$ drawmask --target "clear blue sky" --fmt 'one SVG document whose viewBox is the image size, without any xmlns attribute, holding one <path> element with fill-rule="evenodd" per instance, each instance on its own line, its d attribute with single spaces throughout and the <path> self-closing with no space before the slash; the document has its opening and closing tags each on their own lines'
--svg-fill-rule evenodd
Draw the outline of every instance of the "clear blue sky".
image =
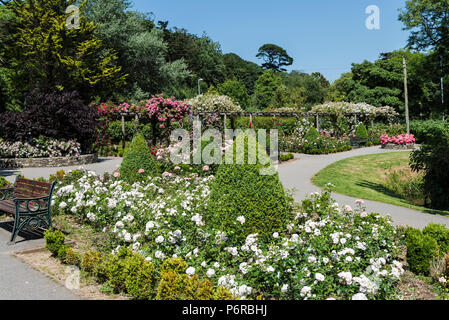
<svg viewBox="0 0 449 320">
<path fill-rule="evenodd" d="M 299 70 L 309 73 L 317 71 L 322 73 L 331 81 L 336 80 L 342 73 L 350 71 L 351 63 L 366 60 L 375 61 L 381 52 L 386 52 L 406 47 L 408 32 L 402 30 L 403 26 L 398 19 L 398 9 L 405 6 L 405 0 L 230 0 L 223 1 L 209 0 L 134 0 L 134 9 L 144 12 L 152 12 L 156 21 L 161 20 L 169 20 L 169 27 L 185 28 L 191 33 L 200 35 L 204 32 L 214 40 L 220 43 L 223 53 L 233 52 L 247 60 L 262 63 L 255 56 L 260 46 L 266 43 L 273 43 L 285 48 L 295 61 L 289 70 Z M 365 21 L 368 16 L 364 11 L 368 5 L 377 5 L 380 9 L 380 30 L 368 30 L 365 26 Z"/>
</svg>

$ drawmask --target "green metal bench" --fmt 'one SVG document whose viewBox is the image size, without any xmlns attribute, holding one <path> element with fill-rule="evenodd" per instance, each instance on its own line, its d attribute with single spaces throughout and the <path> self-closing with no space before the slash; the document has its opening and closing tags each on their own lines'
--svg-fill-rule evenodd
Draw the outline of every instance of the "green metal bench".
<svg viewBox="0 0 449 320">
<path fill-rule="evenodd" d="M 51 215 L 51 201 L 55 183 L 49 183 L 30 180 L 18 176 L 12 188 L 0 189 L 0 212 L 6 213 L 14 216 L 14 224 L 10 244 L 15 244 L 15 239 L 19 232 L 26 229 L 32 231 L 39 229 L 47 229 L 52 226 Z"/>
</svg>

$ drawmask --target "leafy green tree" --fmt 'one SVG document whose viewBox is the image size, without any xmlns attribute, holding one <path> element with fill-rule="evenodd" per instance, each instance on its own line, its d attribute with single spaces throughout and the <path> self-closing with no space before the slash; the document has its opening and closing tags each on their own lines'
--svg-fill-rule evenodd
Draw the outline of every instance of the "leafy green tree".
<svg viewBox="0 0 449 320">
<path fill-rule="evenodd" d="M 288 55 L 286 50 L 276 45 L 272 44 L 266 44 L 259 48 L 258 54 L 255 56 L 262 59 L 266 62 L 261 66 L 265 69 L 270 69 L 276 72 L 282 72 L 287 70 L 283 66 L 289 66 L 293 64 L 293 58 Z"/>
<path fill-rule="evenodd" d="M 449 0 L 410 0 L 406 2 L 406 9 L 402 9 L 398 19 L 403 22 L 405 26 L 405 30 L 411 30 L 408 42 L 408 47 L 418 50 L 423 50 L 430 49 L 434 50 L 443 58 L 445 58 L 445 64 L 449 63 L 448 59 L 449 53 Z"/>
<path fill-rule="evenodd" d="M 272 107 L 276 109 L 279 108 L 290 108 L 295 109 L 299 111 L 303 108 L 306 98 L 306 89 L 303 87 L 295 87 L 291 89 L 284 85 L 280 85 L 275 92 L 273 98 L 272 103 Z"/>
<path fill-rule="evenodd" d="M 14 71 L 13 78 L 14 85 L 23 93 L 35 88 L 43 92 L 51 92 L 57 90 L 64 90 L 69 91 L 78 90 L 86 101 L 93 95 L 105 95 L 113 89 L 124 83 L 125 76 L 116 62 L 117 58 L 113 51 L 104 49 L 101 42 L 96 35 L 96 27 L 92 22 L 88 22 L 83 13 L 85 1 L 80 5 L 80 20 L 79 28 L 67 28 L 66 23 L 70 15 L 65 13 L 68 6 L 76 3 L 75 0 L 64 1 L 56 0 L 16 0 L 5 4 L 16 16 L 17 23 L 14 27 L 11 37 L 13 44 L 6 45 L 4 57 Z"/>
<path fill-rule="evenodd" d="M 263 110 L 270 107 L 273 98 L 276 91 L 281 85 L 281 78 L 274 71 L 270 69 L 265 71 L 258 79 L 255 84 L 255 92 L 254 97 L 255 101 L 255 105 L 259 110 Z"/>
<path fill-rule="evenodd" d="M 250 103 L 250 98 L 248 94 L 245 86 L 240 81 L 236 80 L 226 80 L 225 82 L 217 86 L 217 90 L 219 94 L 228 96 L 233 99 L 233 101 L 239 104 L 244 109 L 249 107 Z"/>
<path fill-rule="evenodd" d="M 9 110 L 19 109 L 20 97 L 19 93 L 14 85 L 13 80 L 14 71 L 7 58 L 5 55 L 7 45 L 13 45 L 12 38 L 12 33 L 17 21 L 15 16 L 11 9 L 4 5 L 0 5 L 0 30 L 2 31 L 0 34 L 0 113 Z"/>
<path fill-rule="evenodd" d="M 312 75 L 294 70 L 288 74 L 281 74 L 283 84 L 287 86 L 291 91 L 297 91 L 301 90 L 304 94 L 305 98 L 303 104 L 306 109 L 310 109 L 312 106 L 323 103 L 327 94 L 328 89 L 327 80 L 320 74 L 316 73 Z M 295 89 L 297 88 L 304 88 L 302 89 Z"/>
<path fill-rule="evenodd" d="M 163 92 L 172 93 L 176 87 L 181 85 L 190 74 L 183 59 L 178 59 L 171 61 L 167 61 L 166 56 L 170 47 L 164 40 L 164 35 L 162 31 L 154 27 L 154 24 L 147 14 L 132 11 L 131 2 L 127 0 L 89 0 L 86 10 L 89 20 L 98 25 L 97 29 L 99 38 L 104 42 L 107 47 L 116 50 L 120 65 L 128 75 L 127 85 L 121 88 L 114 100 L 139 100 L 147 98 L 151 95 Z"/>
<path fill-rule="evenodd" d="M 408 41 L 409 48 L 421 51 L 427 51 L 431 50 L 430 56 L 433 61 L 433 65 L 438 67 L 434 68 L 434 74 L 444 78 L 446 80 L 449 70 L 449 0 L 410 0 L 406 2 L 406 7 L 402 9 L 398 19 L 403 22 L 405 26 L 404 30 L 410 30 L 410 35 Z M 445 105 L 440 107 L 443 111 L 448 111 L 447 102 Z"/>
<path fill-rule="evenodd" d="M 254 87 L 255 83 L 259 76 L 263 73 L 263 69 L 255 63 L 247 61 L 243 59 L 237 55 L 233 53 L 228 53 L 223 56 L 225 67 L 226 72 L 225 74 L 227 79 L 236 79 L 245 84 L 248 94 L 251 95 L 254 93 Z"/>
<path fill-rule="evenodd" d="M 214 41 L 204 33 L 201 37 L 190 33 L 186 30 L 177 28 L 167 29 L 168 22 L 159 22 L 159 27 L 163 32 L 164 36 L 164 40 L 167 44 L 167 57 L 168 61 L 175 61 L 180 59 L 184 60 L 193 75 L 187 79 L 187 84 L 192 87 L 196 88 L 198 79 L 202 78 L 204 83 L 215 86 L 221 83 L 225 80 L 225 67 L 221 50 L 220 44 Z"/>
</svg>

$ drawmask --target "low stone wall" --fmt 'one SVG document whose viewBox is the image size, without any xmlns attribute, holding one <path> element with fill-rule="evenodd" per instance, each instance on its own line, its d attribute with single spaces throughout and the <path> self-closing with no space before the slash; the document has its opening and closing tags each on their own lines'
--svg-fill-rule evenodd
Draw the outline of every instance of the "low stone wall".
<svg viewBox="0 0 449 320">
<path fill-rule="evenodd" d="M 85 155 L 70 157 L 64 157 L 42 158 L 13 159 L 0 159 L 0 168 L 8 169 L 27 168 L 53 167 L 57 167 L 74 166 L 81 165 L 90 164 L 98 162 L 98 154 L 89 154 Z"/>
<path fill-rule="evenodd" d="M 383 150 L 384 149 L 401 150 L 414 150 L 415 148 L 415 144 L 400 145 L 394 144 L 385 144 L 387 145 L 382 145 Z"/>
</svg>

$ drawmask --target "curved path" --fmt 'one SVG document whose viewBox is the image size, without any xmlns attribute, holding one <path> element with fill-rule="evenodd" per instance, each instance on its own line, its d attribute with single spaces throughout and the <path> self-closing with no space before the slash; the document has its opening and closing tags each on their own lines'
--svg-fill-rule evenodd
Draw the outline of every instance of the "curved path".
<svg viewBox="0 0 449 320">
<path fill-rule="evenodd" d="M 296 189 L 294 197 L 296 201 L 300 202 L 309 194 L 320 190 L 320 188 L 312 184 L 311 180 L 314 175 L 331 164 L 340 160 L 356 156 L 383 153 L 392 152 L 398 152 L 398 150 L 387 150 L 376 147 L 363 148 L 341 153 L 326 155 L 317 155 L 295 154 L 296 161 L 280 165 L 278 168 L 280 178 L 285 187 L 289 189 Z M 377 212 L 383 215 L 392 215 L 394 225 L 409 226 L 422 229 L 430 223 L 436 223 L 443 224 L 449 227 L 449 217 L 430 214 L 407 208 L 368 200 L 364 200 L 368 212 Z M 356 198 L 334 193 L 333 198 L 341 205 L 347 204 L 354 207 Z"/>
</svg>

